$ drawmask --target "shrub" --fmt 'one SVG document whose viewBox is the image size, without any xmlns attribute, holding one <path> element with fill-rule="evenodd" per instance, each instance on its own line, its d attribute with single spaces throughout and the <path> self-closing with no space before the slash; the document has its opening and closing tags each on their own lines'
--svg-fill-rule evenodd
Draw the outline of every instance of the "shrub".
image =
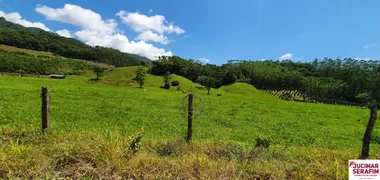
<svg viewBox="0 0 380 180">
<path fill-rule="evenodd" d="M 170 84 L 165 84 L 164 87 L 166 89 L 170 89 Z"/>
<path fill-rule="evenodd" d="M 162 142 L 156 144 L 152 146 L 152 149 L 161 156 L 180 156 L 184 155 L 187 151 L 187 144 L 185 144 L 185 142 L 177 140 L 176 141 L 172 141 Z"/>
<path fill-rule="evenodd" d="M 171 82 L 171 86 L 179 86 L 179 82 L 176 80 L 175 80 Z"/>
<path fill-rule="evenodd" d="M 136 132 L 137 133 L 126 137 L 126 139 L 129 143 L 129 150 L 130 150 L 134 153 L 136 153 L 141 147 L 141 138 L 143 137 L 144 129 L 142 128 L 141 130 Z"/>
<path fill-rule="evenodd" d="M 255 147 L 260 147 L 269 148 L 270 144 L 270 141 L 267 139 L 258 138 L 256 139 L 256 143 Z"/>
</svg>

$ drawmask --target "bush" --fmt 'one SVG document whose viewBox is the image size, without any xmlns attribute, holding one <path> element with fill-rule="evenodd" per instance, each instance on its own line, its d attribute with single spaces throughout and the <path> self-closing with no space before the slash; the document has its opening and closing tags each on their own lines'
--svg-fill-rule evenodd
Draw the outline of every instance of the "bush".
<svg viewBox="0 0 380 180">
<path fill-rule="evenodd" d="M 164 87 L 166 89 L 170 89 L 170 84 L 165 84 Z"/>
<path fill-rule="evenodd" d="M 176 80 L 175 80 L 171 82 L 171 86 L 179 86 L 179 82 Z"/>
<path fill-rule="evenodd" d="M 130 150 L 134 153 L 136 153 L 141 147 L 141 138 L 142 138 L 144 133 L 144 129 L 142 128 L 141 130 L 136 132 L 137 133 L 126 137 L 126 139 L 129 143 L 129 150 Z"/>
<path fill-rule="evenodd" d="M 177 141 L 173 141 L 161 142 L 156 144 L 152 146 L 152 149 L 157 152 L 160 156 L 180 156 L 184 155 L 187 151 L 186 147 L 187 148 L 188 146 L 183 141 L 175 140 Z"/>
<path fill-rule="evenodd" d="M 262 138 L 258 138 L 256 139 L 256 143 L 255 147 L 260 147 L 269 148 L 270 144 L 270 141 L 268 139 Z"/>
</svg>

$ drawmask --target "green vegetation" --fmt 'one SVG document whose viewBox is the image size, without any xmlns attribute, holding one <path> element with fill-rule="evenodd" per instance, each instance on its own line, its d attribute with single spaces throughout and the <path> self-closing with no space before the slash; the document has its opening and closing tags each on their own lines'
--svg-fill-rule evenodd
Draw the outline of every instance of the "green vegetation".
<svg viewBox="0 0 380 180">
<path fill-rule="evenodd" d="M 105 70 L 104 68 L 96 66 L 96 67 L 93 68 L 93 72 L 96 74 L 96 80 L 100 80 L 101 77 L 103 77 Z"/>
<path fill-rule="evenodd" d="M 118 67 L 144 64 L 150 62 L 148 58 L 133 54 L 123 53 L 118 50 L 98 46 L 94 47 L 85 44 L 80 41 L 73 38 L 66 38 L 54 33 L 41 30 L 37 28 L 28 28 L 7 21 L 2 17 L 0 17 L 0 44 L 3 44 L 20 48 L 29 49 L 39 51 L 44 51 L 53 53 L 64 57 L 76 59 L 83 59 L 101 63 L 110 64 Z"/>
<path fill-rule="evenodd" d="M 172 77 L 169 71 L 166 71 L 168 72 L 164 75 L 163 79 L 164 83 L 164 86 L 162 86 L 166 89 L 170 89 L 170 85 Z"/>
<path fill-rule="evenodd" d="M 179 86 L 179 81 L 175 80 L 171 82 L 171 86 Z"/>
<path fill-rule="evenodd" d="M 309 97 L 308 97 L 304 94 L 299 91 L 293 90 L 267 90 L 265 91 L 281 99 L 289 101 L 302 101 L 307 102 L 311 101 Z"/>
<path fill-rule="evenodd" d="M 231 60 L 226 64 L 220 66 L 209 64 L 203 65 L 200 61 L 186 60 L 177 56 L 170 57 L 160 57 L 158 61 L 154 61 L 150 73 L 157 75 L 163 75 L 168 71 L 172 74 L 176 74 L 187 78 L 194 82 L 202 75 L 208 77 L 213 81 L 212 87 L 217 88 L 237 82 L 246 82 L 251 84 L 260 89 L 273 90 L 299 91 L 306 96 L 312 101 L 316 101 L 330 103 L 349 103 L 358 105 L 362 104 L 366 104 L 360 94 L 369 94 L 370 99 L 377 99 L 380 103 L 380 61 L 373 61 L 355 60 L 350 58 L 340 59 L 325 58 L 321 60 L 316 58 L 313 62 L 293 62 L 289 60 L 279 61 L 267 60 L 269 61 L 259 61 Z M 4 44 L 27 49 L 49 52 L 69 58 L 82 59 L 109 64 L 119 67 L 140 65 L 150 63 L 148 59 L 140 56 L 121 52 L 113 49 L 98 46 L 94 47 L 89 46 L 76 39 L 62 37 L 54 33 L 48 32 L 35 28 L 26 28 L 20 25 L 5 21 L 5 18 L 0 18 L 0 44 Z M 166 88 L 169 88 L 170 84 L 166 84 Z"/>
<path fill-rule="evenodd" d="M 283 61 L 231 61 L 220 66 L 209 64 L 203 65 L 200 61 L 186 60 L 177 56 L 163 57 L 147 65 L 151 61 L 141 56 L 125 53 L 109 48 L 88 46 L 75 39 L 62 37 L 36 28 L 26 28 L 0 18 L 0 43 L 30 50 L 12 48 L 15 52 L 0 50 L 0 72 L 9 72 L 43 74 L 57 73 L 83 76 L 69 76 L 64 80 L 24 77 L 0 76 L 0 179 L 58 179 L 62 178 L 87 179 L 256 179 L 347 179 L 347 160 L 359 158 L 363 136 L 370 112 L 359 107 L 293 101 L 307 101 L 362 105 L 368 105 L 368 100 L 380 98 L 380 61 L 359 61 L 351 59 L 317 59 L 310 63 Z M 193 140 L 191 144 L 184 142 L 187 126 L 186 116 L 180 111 L 185 101 L 183 92 L 196 92 L 206 104 L 202 114 L 193 120 Z M 41 86 L 49 86 L 51 91 L 51 133 L 41 133 Z M 370 155 L 371 160 L 380 158 L 380 127 L 375 125 L 372 135 Z M 84 59 L 114 65 L 121 68 L 106 69 L 78 60 L 72 60 L 67 58 Z M 194 98 L 194 110 L 199 111 L 201 107 L 199 99 Z M 97 81 L 91 81 L 95 74 Z M 162 89 L 162 79 L 166 90 Z M 169 89 L 171 85 L 179 87 Z M 85 73 L 92 70 L 94 74 Z"/>
<path fill-rule="evenodd" d="M 141 67 L 140 66 L 136 72 L 136 78 L 135 78 L 138 83 L 139 83 L 141 89 L 143 85 L 144 85 L 146 77 L 146 71 Z"/>
<path fill-rule="evenodd" d="M 369 115 L 368 110 L 359 107 L 284 101 L 244 83 L 236 83 L 213 90 L 211 95 L 206 95 L 207 91 L 189 80 L 173 74 L 171 79 L 179 81 L 182 89 L 191 90 L 200 95 L 205 103 L 204 113 L 194 120 L 193 144 L 188 145 L 184 141 L 188 121 L 177 112 L 183 95 L 174 89 L 166 90 L 159 88 L 162 84 L 162 77 L 152 75 L 148 75 L 143 90 L 133 83 L 138 67 L 128 67 L 106 72 L 100 81 L 89 81 L 90 76 L 68 76 L 65 81 L 46 78 L 39 78 L 0 76 L 0 174 L 0 178 L 10 179 L 21 178 L 126 178 L 159 178 L 170 179 L 209 178 L 213 179 L 232 178 L 248 179 L 252 178 L 271 179 L 347 179 L 347 160 L 358 158 L 361 148 L 361 142 Z M 41 103 L 40 94 L 41 86 L 49 86 L 51 90 L 51 134 L 40 133 Z M 380 127 L 374 126 L 370 155 L 371 159 L 380 158 Z M 145 131 L 142 137 L 135 132 L 143 127 Z M 223 97 L 217 97 L 216 93 L 222 93 Z"/>
<path fill-rule="evenodd" d="M 202 75 L 198 77 L 196 81 L 198 83 L 202 85 L 200 86 L 205 86 L 208 92 L 209 95 L 210 93 L 210 91 L 212 87 L 214 87 L 217 82 L 218 81 L 214 78 L 209 76 Z"/>
<path fill-rule="evenodd" d="M 6 72 L 29 73 L 46 75 L 54 73 L 64 74 L 71 75 L 76 75 L 83 74 L 87 71 L 97 66 L 80 61 L 76 61 L 64 58 L 58 57 L 52 57 L 37 55 L 39 56 L 24 53 L 4 51 L 5 50 L 0 50 L 0 72 Z"/>
<path fill-rule="evenodd" d="M 20 52 L 29 54 L 34 55 L 49 56 L 53 57 L 53 56 L 57 57 L 58 56 L 50 52 L 38 51 L 28 49 L 24 49 L 11 46 L 4 45 L 0 45 L 0 50 L 15 52 Z M 91 61 L 79 59 L 69 59 L 71 60 L 81 61 L 84 62 L 92 64 L 100 67 L 107 68 L 114 68 L 114 66 L 112 65 L 107 64 L 103 63 L 99 63 Z M 59 56 L 62 58 L 65 58 L 61 56 Z M 68 59 L 70 58 L 66 58 Z"/>
<path fill-rule="evenodd" d="M 157 75 L 162 75 L 166 72 L 177 74 L 204 85 L 208 84 L 212 87 L 217 88 L 237 82 L 245 82 L 251 84 L 260 89 L 267 90 L 299 91 L 311 101 L 316 101 L 330 103 L 357 104 L 356 105 L 363 104 L 363 99 L 359 94 L 369 94 L 370 99 L 377 99 L 380 103 L 380 61 L 364 61 L 354 60 L 350 58 L 344 59 L 330 59 L 326 58 L 322 60 L 315 59 L 313 62 L 293 62 L 289 60 L 279 61 L 274 61 L 270 60 L 264 61 L 230 61 L 226 64 L 219 66 L 208 64 L 203 65 L 200 61 L 186 60 L 177 56 L 170 57 L 160 57 L 158 61 L 154 61 L 151 73 Z M 289 93 L 286 93 L 284 99 L 292 99 Z M 207 81 L 207 77 L 212 81 Z"/>
</svg>

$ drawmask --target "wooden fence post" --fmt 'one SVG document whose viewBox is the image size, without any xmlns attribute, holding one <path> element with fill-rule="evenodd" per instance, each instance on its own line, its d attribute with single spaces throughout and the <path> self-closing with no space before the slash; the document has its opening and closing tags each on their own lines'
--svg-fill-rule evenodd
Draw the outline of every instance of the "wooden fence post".
<svg viewBox="0 0 380 180">
<path fill-rule="evenodd" d="M 366 159 L 369 157 L 370 143 L 372 131 L 377 118 L 377 104 L 376 100 L 372 100 L 372 102 L 370 106 L 370 116 L 368 124 L 364 135 L 362 147 L 362 152 L 360 158 L 362 159 Z"/>
<path fill-rule="evenodd" d="M 193 94 L 191 93 L 189 94 L 188 107 L 188 129 L 187 142 L 191 142 L 192 134 L 192 127 L 193 111 Z"/>
<path fill-rule="evenodd" d="M 42 101 L 42 131 L 45 132 L 49 131 L 50 129 L 50 91 L 48 87 L 43 86 L 42 89 L 42 95 L 41 93 Z"/>
</svg>

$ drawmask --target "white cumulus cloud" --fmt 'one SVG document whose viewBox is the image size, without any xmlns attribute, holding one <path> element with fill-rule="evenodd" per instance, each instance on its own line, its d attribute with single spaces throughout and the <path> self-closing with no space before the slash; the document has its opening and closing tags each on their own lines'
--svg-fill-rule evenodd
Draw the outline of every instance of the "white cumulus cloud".
<svg viewBox="0 0 380 180">
<path fill-rule="evenodd" d="M 209 63 L 210 61 L 210 60 L 204 57 L 197 59 L 202 62 Z"/>
<path fill-rule="evenodd" d="M 139 12 L 129 13 L 125 12 L 127 11 L 119 11 L 116 15 L 120 17 L 123 22 L 134 30 L 138 32 L 141 32 L 147 30 L 151 30 L 156 32 L 160 34 L 167 33 L 173 33 L 182 34 L 186 31 L 184 30 L 178 26 L 173 25 L 173 23 L 168 23 L 165 18 L 164 16 L 160 15 L 148 16 L 141 14 Z"/>
<path fill-rule="evenodd" d="M 372 59 L 370 58 L 355 58 L 355 60 L 364 60 L 367 61 Z"/>
<path fill-rule="evenodd" d="M 148 58 L 153 60 L 157 59 L 158 56 L 172 56 L 172 52 L 170 51 L 165 51 L 165 49 L 155 47 L 151 44 L 149 44 L 143 41 L 139 41 L 137 42 L 133 41 L 129 41 L 127 37 L 124 35 L 119 34 L 119 33 L 111 35 L 101 35 L 97 34 L 97 32 L 82 30 L 75 33 L 76 36 L 80 39 L 86 41 L 87 44 L 92 45 L 99 45 L 107 47 L 111 47 L 115 49 L 117 49 L 123 52 L 134 53 L 132 54 L 137 54 L 148 57 Z"/>
<path fill-rule="evenodd" d="M 147 31 L 144 31 L 135 38 L 136 40 L 151 41 L 158 42 L 165 45 L 169 43 L 170 41 L 167 37 L 161 34 L 162 35 L 159 35 L 149 30 L 145 30 Z"/>
<path fill-rule="evenodd" d="M 367 44 L 362 47 L 366 49 L 368 48 L 375 47 L 377 45 L 374 43 L 370 44 Z"/>
<path fill-rule="evenodd" d="M 138 39 L 141 41 L 131 41 L 117 29 L 118 25 L 114 19 L 104 20 L 101 15 L 88 9 L 85 9 L 81 7 L 76 5 L 67 4 L 62 8 L 58 8 L 56 9 L 48 7 L 49 6 L 38 5 L 35 10 L 46 17 L 49 20 L 53 20 L 74 25 L 82 29 L 74 33 L 79 39 L 85 42 L 90 45 L 98 45 L 106 47 L 111 47 L 120 51 L 125 52 L 142 55 L 154 60 L 159 56 L 172 56 L 172 52 L 161 48 L 158 48 L 140 39 L 146 38 L 146 40 L 151 40 L 153 41 L 153 37 L 141 37 Z M 165 39 L 160 41 L 165 42 Z M 154 37 L 156 41 L 157 37 Z"/>
<path fill-rule="evenodd" d="M 9 13 L 10 14 L 5 13 L 2 11 L 0 11 L 0 17 L 4 17 L 6 20 L 14 23 L 19 24 L 26 27 L 34 27 L 42 29 L 46 31 L 50 31 L 50 29 L 46 27 L 43 23 L 39 22 L 31 22 L 24 19 L 22 19 L 21 15 L 19 13 L 15 12 Z"/>
<path fill-rule="evenodd" d="M 94 31 L 104 34 L 110 34 L 114 33 L 117 25 L 116 21 L 112 19 L 107 20 L 103 20 L 99 14 L 92 11 L 88 9 L 85 9 L 81 7 L 76 5 L 67 4 L 62 8 L 53 9 L 47 6 L 38 5 L 35 9 L 37 12 L 45 16 L 49 20 L 53 20 L 74 25 L 82 28 L 83 29 Z"/>
<path fill-rule="evenodd" d="M 281 60 L 291 59 L 293 55 L 293 53 L 287 53 L 283 55 L 280 57 L 280 61 Z"/>
<path fill-rule="evenodd" d="M 65 29 L 60 30 L 56 31 L 57 34 L 64 37 L 71 38 L 72 36 L 69 30 Z"/>
</svg>

